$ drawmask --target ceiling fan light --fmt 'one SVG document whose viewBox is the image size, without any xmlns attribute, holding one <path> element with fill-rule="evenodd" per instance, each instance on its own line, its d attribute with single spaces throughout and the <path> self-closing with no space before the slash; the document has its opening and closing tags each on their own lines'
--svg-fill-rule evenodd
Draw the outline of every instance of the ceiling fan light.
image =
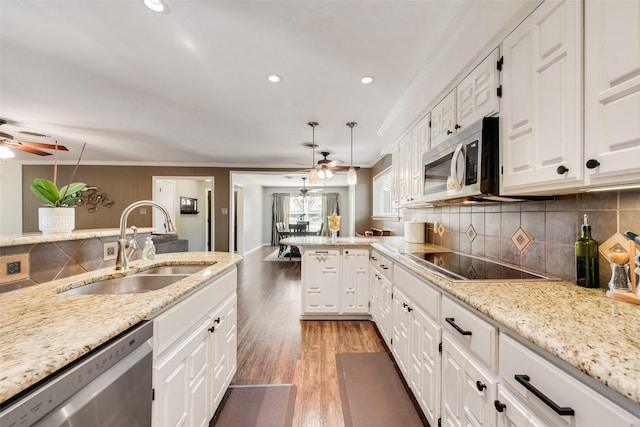
<svg viewBox="0 0 640 427">
<path fill-rule="evenodd" d="M 352 186 L 357 184 L 357 174 L 355 168 L 351 167 L 350 167 L 347 174 L 347 179 L 348 185 Z"/>
<path fill-rule="evenodd" d="M 332 177 L 333 176 L 333 172 L 331 170 L 327 169 L 323 170 L 320 170 L 318 173 L 320 178 L 324 179 L 328 179 Z"/>
<path fill-rule="evenodd" d="M 318 182 L 318 170 L 315 168 L 311 168 L 309 174 L 309 183 L 312 184 L 317 184 Z"/>
<path fill-rule="evenodd" d="M 12 152 L 8 147 L 4 146 L 0 146 L 0 159 L 7 159 L 15 157 L 15 153 Z"/>
</svg>

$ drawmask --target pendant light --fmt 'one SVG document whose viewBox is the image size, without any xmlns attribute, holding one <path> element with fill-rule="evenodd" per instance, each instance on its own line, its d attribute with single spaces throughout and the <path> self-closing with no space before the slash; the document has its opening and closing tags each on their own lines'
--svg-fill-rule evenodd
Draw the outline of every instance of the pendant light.
<svg viewBox="0 0 640 427">
<path fill-rule="evenodd" d="M 317 147 L 315 143 L 315 128 L 318 124 L 317 122 L 308 122 L 308 125 L 312 127 L 312 141 L 311 145 L 312 155 L 312 165 L 309 174 L 309 180 L 310 184 L 317 184 L 318 180 L 318 171 L 316 167 L 315 160 L 315 148 Z"/>
<path fill-rule="evenodd" d="M 308 190 L 305 185 L 306 177 L 302 177 L 303 185 L 303 187 L 300 191 L 299 197 L 304 200 L 305 199 L 308 197 Z"/>
<path fill-rule="evenodd" d="M 350 186 L 357 185 L 357 174 L 355 169 L 353 166 L 353 127 L 357 126 L 357 122 L 349 122 L 346 124 L 351 130 L 351 160 L 350 167 L 347 174 L 347 181 Z"/>
</svg>

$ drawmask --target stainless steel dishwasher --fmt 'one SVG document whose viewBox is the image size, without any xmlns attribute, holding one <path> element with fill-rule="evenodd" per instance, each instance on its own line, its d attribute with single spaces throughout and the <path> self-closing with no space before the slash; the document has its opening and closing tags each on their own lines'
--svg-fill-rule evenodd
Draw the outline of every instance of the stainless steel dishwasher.
<svg viewBox="0 0 640 427">
<path fill-rule="evenodd" d="M 0 426 L 5 427 L 31 426 L 62 427 L 82 426 L 103 427 L 134 427 L 151 426 L 152 384 L 152 348 L 149 342 L 153 332 L 152 322 L 144 322 L 106 343 L 44 382 L 0 411 Z"/>
</svg>

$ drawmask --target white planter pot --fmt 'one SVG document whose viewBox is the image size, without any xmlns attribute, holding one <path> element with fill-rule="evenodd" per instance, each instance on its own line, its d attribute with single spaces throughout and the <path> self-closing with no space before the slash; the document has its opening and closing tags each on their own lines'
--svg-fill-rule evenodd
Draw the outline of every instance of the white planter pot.
<svg viewBox="0 0 640 427">
<path fill-rule="evenodd" d="M 39 229 L 43 234 L 60 233 L 70 233 L 75 227 L 75 208 L 61 207 L 52 208 L 48 207 L 39 207 Z"/>
</svg>

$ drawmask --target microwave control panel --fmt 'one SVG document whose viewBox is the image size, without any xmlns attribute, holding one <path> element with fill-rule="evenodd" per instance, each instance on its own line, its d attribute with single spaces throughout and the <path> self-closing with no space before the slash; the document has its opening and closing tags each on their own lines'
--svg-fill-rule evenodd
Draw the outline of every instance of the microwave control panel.
<svg viewBox="0 0 640 427">
<path fill-rule="evenodd" d="M 479 142 L 480 141 L 476 140 L 466 145 L 466 151 L 465 155 L 466 163 L 465 185 L 472 185 L 478 182 L 479 151 L 478 148 Z"/>
</svg>

